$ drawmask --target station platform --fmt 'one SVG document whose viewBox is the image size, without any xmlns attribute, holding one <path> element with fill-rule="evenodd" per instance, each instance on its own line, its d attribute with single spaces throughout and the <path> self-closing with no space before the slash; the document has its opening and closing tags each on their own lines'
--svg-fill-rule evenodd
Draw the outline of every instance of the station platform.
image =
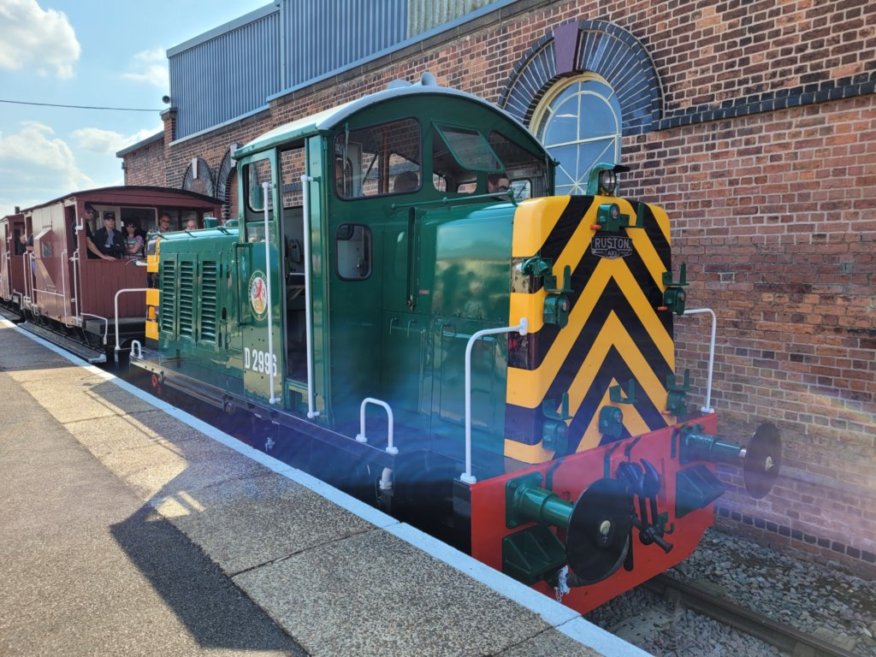
<svg viewBox="0 0 876 657">
<path fill-rule="evenodd" d="M 0 542 L 3 557 L 0 561 L 0 654 L 5 656 L 80 655 L 273 655 L 341 657 L 499 656 L 503 657 L 642 656 L 646 653 L 584 620 L 579 614 L 426 535 L 269 456 L 251 448 L 113 376 L 0 319 Z"/>
</svg>

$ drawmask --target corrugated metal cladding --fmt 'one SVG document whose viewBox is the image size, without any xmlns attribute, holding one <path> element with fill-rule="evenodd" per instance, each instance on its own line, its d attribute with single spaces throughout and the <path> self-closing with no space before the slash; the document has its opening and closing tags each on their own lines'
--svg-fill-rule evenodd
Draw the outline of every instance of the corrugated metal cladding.
<svg viewBox="0 0 876 657">
<path fill-rule="evenodd" d="M 412 37 L 430 30 L 492 3 L 495 0 L 408 0 L 408 37 Z"/>
<path fill-rule="evenodd" d="M 407 0 L 329 0 L 286 0 L 284 6 L 284 34 L 287 43 L 284 88 L 295 86 L 390 47 L 407 38 Z"/>
<path fill-rule="evenodd" d="M 176 139 L 182 138 L 217 125 L 258 109 L 266 104 L 266 98 L 281 90 L 280 67 L 280 12 L 276 11 L 246 24 L 238 26 L 169 57 L 172 102 L 177 111 Z"/>
<path fill-rule="evenodd" d="M 248 15 L 196 38 L 169 51 L 171 94 L 177 113 L 176 140 L 219 125 L 265 106 L 269 97 L 362 60 L 381 54 L 399 44 L 459 19 L 498 0 L 283 0 L 255 11 L 251 21 Z"/>
</svg>

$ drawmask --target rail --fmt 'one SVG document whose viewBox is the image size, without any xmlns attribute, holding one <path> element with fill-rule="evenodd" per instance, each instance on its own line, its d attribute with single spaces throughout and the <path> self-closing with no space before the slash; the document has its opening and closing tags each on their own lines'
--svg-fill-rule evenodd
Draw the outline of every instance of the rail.
<svg viewBox="0 0 876 657">
<path fill-rule="evenodd" d="M 480 330 L 474 333 L 467 341 L 465 356 L 465 381 L 464 385 L 465 403 L 465 470 L 460 477 L 461 482 L 471 485 L 476 483 L 476 479 L 472 474 L 471 449 L 471 355 L 473 346 L 476 341 L 486 336 L 517 332 L 522 336 L 526 335 L 528 331 L 528 320 L 524 316 L 516 326 Z"/>
<path fill-rule="evenodd" d="M 716 342 L 716 328 L 717 320 L 716 315 L 712 309 L 708 308 L 685 309 L 684 315 L 702 314 L 706 313 L 710 314 L 712 319 L 711 324 L 710 344 L 709 353 L 707 375 L 707 383 L 705 403 L 700 410 L 705 413 L 711 413 L 715 411 L 711 406 L 711 397 L 713 374 L 714 359 Z"/>
<path fill-rule="evenodd" d="M 386 452 L 392 455 L 397 455 L 399 451 L 394 445 L 393 431 L 394 429 L 394 420 L 392 410 L 388 403 L 378 399 L 368 397 L 363 399 L 360 405 L 360 430 L 355 439 L 358 442 L 367 443 L 365 416 L 365 409 L 368 404 L 373 404 L 382 407 L 386 411 L 388 419 L 388 428 Z"/>
<path fill-rule="evenodd" d="M 854 653 L 823 639 L 805 633 L 791 626 L 771 620 L 763 615 L 740 606 L 720 596 L 688 582 L 684 582 L 667 575 L 659 575 L 645 584 L 646 588 L 677 602 L 688 608 L 771 644 L 792 655 L 805 655 L 809 657 L 855 657 Z"/>
<path fill-rule="evenodd" d="M 125 288 L 117 291 L 114 296 L 114 318 L 115 340 L 115 352 L 117 355 L 121 348 L 119 338 L 119 317 L 118 300 L 120 295 L 124 293 L 147 292 L 149 288 Z"/>
</svg>

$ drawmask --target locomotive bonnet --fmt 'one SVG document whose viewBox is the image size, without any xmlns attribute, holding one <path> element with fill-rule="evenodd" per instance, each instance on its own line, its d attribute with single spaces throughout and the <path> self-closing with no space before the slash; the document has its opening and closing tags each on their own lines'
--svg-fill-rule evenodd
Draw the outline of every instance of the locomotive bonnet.
<svg viewBox="0 0 876 657">
<path fill-rule="evenodd" d="M 713 503 L 725 490 L 713 470 L 716 460 L 740 465 L 752 494 L 765 495 L 779 471 L 780 440 L 773 425 L 761 426 L 748 448 L 715 435 L 718 420 L 710 408 L 697 409 L 688 401 L 689 377 L 675 372 L 674 321 L 684 321 L 686 272 L 672 273 L 670 218 L 658 205 L 614 196 L 618 165 L 599 165 L 579 185 L 581 195 L 554 196 L 555 162 L 519 122 L 480 97 L 436 85 L 426 76 L 420 84 L 401 84 L 276 128 L 237 150 L 237 218 L 222 225 L 161 235 L 153 244 L 145 344 L 134 346 L 132 363 L 151 372 L 155 387 L 173 386 L 230 412 L 244 411 L 271 421 L 271 433 L 253 432 L 248 441 L 434 533 L 494 567 L 585 612 L 686 558 L 713 520 Z"/>
</svg>

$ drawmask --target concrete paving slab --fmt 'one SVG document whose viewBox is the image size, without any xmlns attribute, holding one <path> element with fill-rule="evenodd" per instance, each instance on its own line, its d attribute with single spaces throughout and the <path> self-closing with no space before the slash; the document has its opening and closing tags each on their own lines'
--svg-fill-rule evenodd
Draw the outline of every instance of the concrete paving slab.
<svg viewBox="0 0 876 657">
<path fill-rule="evenodd" d="M 199 489 L 222 481 L 239 479 L 247 476 L 266 473 L 265 469 L 257 463 L 241 457 L 230 449 L 200 440 L 191 440 L 178 443 L 163 442 L 138 449 L 113 452 L 101 457 L 101 463 L 136 492 L 143 501 L 156 497 L 162 497 Z"/>
<path fill-rule="evenodd" d="M 146 401 L 136 398 L 120 388 L 116 385 L 101 378 L 95 376 L 96 380 L 89 387 L 88 394 L 91 396 L 117 408 L 123 413 L 132 414 L 137 413 L 148 412 L 155 413 L 155 407 Z"/>
<path fill-rule="evenodd" d="M 590 649 L 573 640 L 554 629 L 550 629 L 536 636 L 497 654 L 496 657 L 597 657 L 601 654 Z"/>
<path fill-rule="evenodd" d="M 154 410 L 149 413 L 139 413 L 120 416 L 104 417 L 96 421 L 92 419 L 66 423 L 65 427 L 76 439 L 94 455 L 100 459 L 114 453 L 156 445 L 164 445 L 170 447 L 186 440 L 204 439 L 198 433 L 176 421 L 170 422 L 165 414 Z"/>
<path fill-rule="evenodd" d="M 45 380 L 21 382 L 22 386 L 54 419 L 63 424 L 83 420 L 95 420 L 120 414 L 123 410 L 84 394 L 81 385 L 65 385 L 57 380 L 47 379 Z"/>
<path fill-rule="evenodd" d="M 68 382 L 73 386 L 88 381 L 83 375 L 93 379 L 92 383 L 97 383 L 97 376 L 58 358 L 57 362 L 44 363 L 31 368 L 3 366 L 0 367 L 11 374 L 18 383 L 37 383 L 49 380 Z M 8 359 L 4 359 L 4 363 L 8 363 Z"/>
<path fill-rule="evenodd" d="M 152 503 L 166 518 L 194 541 L 227 573 L 231 575 L 334 541 L 375 529 L 372 525 L 284 477 L 272 473 L 225 482 L 220 485 L 202 488 L 184 497 L 177 495 L 155 499 Z"/>
<path fill-rule="evenodd" d="M 170 442 L 177 443 L 183 441 L 196 440 L 213 442 L 198 431 L 177 419 L 168 415 L 160 410 L 150 407 L 148 411 L 132 411 L 128 413 L 128 418 L 137 422 L 144 427 L 147 432 L 158 435 Z"/>
<path fill-rule="evenodd" d="M 549 626 L 537 616 L 446 565 L 431 558 L 404 542 L 380 530 L 374 530 L 311 549 L 281 561 L 235 576 L 234 581 L 263 608 L 314 657 L 358 657 L 362 655 L 443 657 L 497 654 L 546 630 Z M 363 586 L 363 582 L 378 582 L 373 586 Z"/>
</svg>

